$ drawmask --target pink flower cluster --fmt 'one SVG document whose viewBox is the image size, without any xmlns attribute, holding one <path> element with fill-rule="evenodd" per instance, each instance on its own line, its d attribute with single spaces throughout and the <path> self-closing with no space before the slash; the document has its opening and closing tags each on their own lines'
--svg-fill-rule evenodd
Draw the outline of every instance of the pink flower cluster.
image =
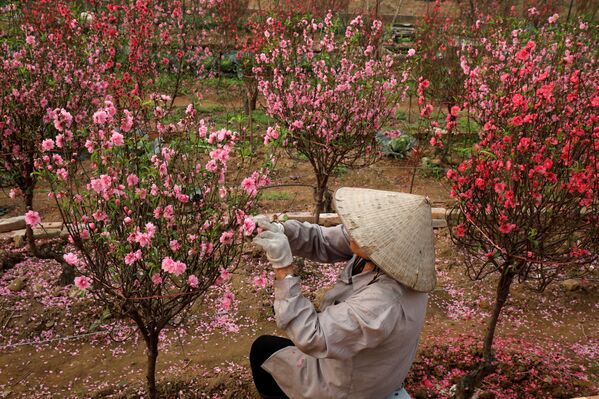
<svg viewBox="0 0 599 399">
<path fill-rule="evenodd" d="M 177 276 L 181 275 L 185 272 L 186 268 L 186 264 L 184 262 L 178 261 L 174 261 L 173 259 L 169 257 L 165 257 L 162 261 L 161 266 L 162 270 L 168 273 L 171 273 Z"/>
</svg>

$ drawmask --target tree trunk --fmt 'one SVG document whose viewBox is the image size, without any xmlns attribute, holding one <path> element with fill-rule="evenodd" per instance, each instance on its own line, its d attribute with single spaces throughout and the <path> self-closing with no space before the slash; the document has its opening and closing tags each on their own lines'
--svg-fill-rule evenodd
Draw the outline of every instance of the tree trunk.
<svg viewBox="0 0 599 399">
<path fill-rule="evenodd" d="M 28 246 L 29 251 L 32 256 L 39 258 L 40 254 L 39 250 L 36 244 L 32 226 L 28 225 L 26 227 L 26 238 Z M 27 187 L 26 189 L 22 190 L 24 195 L 25 203 L 27 211 L 33 210 L 33 193 L 34 195 L 33 187 Z"/>
<path fill-rule="evenodd" d="M 158 339 L 159 333 L 150 330 L 149 335 L 146 339 L 147 353 L 147 394 L 150 399 L 158 399 L 158 393 L 156 385 L 156 365 L 158 354 Z"/>
<path fill-rule="evenodd" d="M 323 176 L 318 172 L 316 173 L 317 181 L 317 185 L 314 190 L 314 199 L 315 203 L 314 216 L 314 223 L 318 224 L 320 219 L 320 214 L 324 211 L 329 211 L 331 206 L 332 197 L 328 191 L 328 175 Z"/>
<path fill-rule="evenodd" d="M 314 193 L 315 208 L 314 209 L 314 223 L 318 224 L 319 223 L 320 215 L 322 212 L 324 208 L 324 192 L 327 188 L 322 188 L 319 184 L 319 186 L 315 188 Z"/>
<path fill-rule="evenodd" d="M 488 324 L 483 347 L 483 361 L 478 365 L 476 369 L 463 377 L 458 383 L 456 397 L 458 399 L 469 399 L 474 395 L 476 388 L 480 385 L 484 378 L 494 372 L 496 368 L 492 347 L 496 328 L 499 316 L 504 305 L 509 295 L 509 291 L 515 274 L 509 270 L 509 264 L 505 264 L 504 271 L 497 286 L 495 306 L 490 320 Z"/>
<path fill-rule="evenodd" d="M 75 268 L 65 262 L 62 258 L 62 254 L 58 253 L 51 248 L 41 248 L 37 245 L 34 234 L 33 227 L 28 225 L 26 227 L 26 236 L 29 252 L 32 256 L 41 259 L 54 259 L 61 264 L 62 271 L 58 281 L 59 285 L 64 286 L 72 284 L 75 276 Z M 35 183 L 31 179 L 31 188 L 22 189 L 24 197 L 26 208 L 29 211 L 33 209 L 33 198 L 34 192 L 33 187 Z"/>
<path fill-rule="evenodd" d="M 256 107 L 258 95 L 257 81 L 253 78 L 244 78 L 245 84 L 245 90 L 246 94 L 244 102 L 244 108 L 245 114 L 249 116 L 251 112 L 256 110 Z"/>
</svg>

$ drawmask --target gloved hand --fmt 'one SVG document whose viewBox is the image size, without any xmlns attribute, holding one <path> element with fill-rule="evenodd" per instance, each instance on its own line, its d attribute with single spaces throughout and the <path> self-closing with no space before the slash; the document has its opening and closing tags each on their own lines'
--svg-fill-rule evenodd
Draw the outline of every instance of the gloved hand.
<svg viewBox="0 0 599 399">
<path fill-rule="evenodd" d="M 288 266 L 292 263 L 293 258 L 288 240 L 285 234 L 279 230 L 279 228 L 270 223 L 264 225 L 265 230 L 257 235 L 253 240 L 254 243 L 262 248 L 266 252 L 267 258 L 275 269 L 282 268 Z"/>
<path fill-rule="evenodd" d="M 265 230 L 284 233 L 284 227 L 281 223 L 273 222 L 265 215 L 257 215 L 251 217 L 255 224 Z"/>
</svg>

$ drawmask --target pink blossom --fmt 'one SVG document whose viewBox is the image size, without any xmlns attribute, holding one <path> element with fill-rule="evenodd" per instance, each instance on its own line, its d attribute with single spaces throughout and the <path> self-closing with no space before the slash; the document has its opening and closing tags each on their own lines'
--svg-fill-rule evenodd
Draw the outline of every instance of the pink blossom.
<svg viewBox="0 0 599 399">
<path fill-rule="evenodd" d="M 158 285 L 162 283 L 162 278 L 159 273 L 154 273 L 151 278 L 151 280 L 153 284 Z"/>
<path fill-rule="evenodd" d="M 551 24 L 556 23 L 559 18 L 559 14 L 556 13 L 554 14 L 548 18 L 548 23 Z"/>
<path fill-rule="evenodd" d="M 133 117 L 130 111 L 126 110 L 124 110 L 125 117 L 122 122 L 121 125 L 121 130 L 126 133 L 130 131 L 132 127 L 133 123 Z"/>
<path fill-rule="evenodd" d="M 28 211 L 25 215 L 25 221 L 27 225 L 31 226 L 35 226 L 41 223 L 41 218 L 38 212 L 34 211 Z"/>
<path fill-rule="evenodd" d="M 179 276 L 185 272 L 186 268 L 186 264 L 183 262 L 179 261 L 175 261 L 171 258 L 169 257 L 165 257 L 162 261 L 162 269 L 166 272 L 174 274 L 177 276 Z"/>
<path fill-rule="evenodd" d="M 55 144 L 54 140 L 50 139 L 46 139 L 42 141 L 42 146 L 41 144 L 42 150 L 42 152 L 45 152 L 50 151 L 55 148 Z"/>
<path fill-rule="evenodd" d="M 252 233 L 256 227 L 256 225 L 252 219 L 250 218 L 246 218 L 243 223 L 243 227 L 244 235 L 248 236 L 252 234 Z"/>
<path fill-rule="evenodd" d="M 250 177 L 248 177 L 242 180 L 241 186 L 246 192 L 249 195 L 253 197 L 257 194 L 256 182 L 254 178 Z"/>
<path fill-rule="evenodd" d="M 124 136 L 118 132 L 114 131 L 113 132 L 110 140 L 112 144 L 116 146 L 120 146 L 124 145 Z"/>
<path fill-rule="evenodd" d="M 91 188 L 99 194 L 103 193 L 108 190 L 109 187 L 111 186 L 112 180 L 109 175 L 102 175 L 98 178 L 91 179 L 90 184 Z"/>
<path fill-rule="evenodd" d="M 146 232 L 150 238 L 154 237 L 156 231 L 156 227 L 153 223 L 149 222 L 145 225 Z"/>
<path fill-rule="evenodd" d="M 227 311 L 230 309 L 232 304 L 235 299 L 235 295 L 231 292 L 226 292 L 221 300 L 221 305 L 224 310 Z"/>
<path fill-rule="evenodd" d="M 189 275 L 187 281 L 190 287 L 195 288 L 197 288 L 199 282 L 197 276 L 193 275 Z"/>
<path fill-rule="evenodd" d="M 264 289 L 266 286 L 267 280 L 264 274 L 262 274 L 260 275 L 255 277 L 254 280 L 255 285 L 260 288 Z"/>
<path fill-rule="evenodd" d="M 416 50 L 412 48 L 411 47 L 408 51 L 408 53 L 407 53 L 409 57 L 411 57 L 415 55 L 416 54 Z"/>
<path fill-rule="evenodd" d="M 67 170 L 63 168 L 59 168 L 56 172 L 57 177 L 61 180 L 66 181 L 68 177 L 68 172 Z"/>
<path fill-rule="evenodd" d="M 127 265 L 131 265 L 142 258 L 142 254 L 141 250 L 136 250 L 138 251 L 128 253 L 125 257 L 125 260 L 124 260 Z"/>
<path fill-rule="evenodd" d="M 151 242 L 151 237 L 146 233 L 142 233 L 138 232 L 135 236 L 135 242 L 136 242 L 142 247 L 148 247 Z"/>
<path fill-rule="evenodd" d="M 131 187 L 137 185 L 139 181 L 139 178 L 134 174 L 129 174 L 127 177 L 127 183 L 129 187 Z"/>
<path fill-rule="evenodd" d="M 74 278 L 74 283 L 79 289 L 84 290 L 85 290 L 90 287 L 91 283 L 90 279 L 87 277 L 83 276 L 79 276 Z"/>
<path fill-rule="evenodd" d="M 220 243 L 224 244 L 225 245 L 229 245 L 233 243 L 233 239 L 234 233 L 231 231 L 226 231 L 222 233 L 220 239 L 219 238 Z"/>
<path fill-rule="evenodd" d="M 93 121 L 95 124 L 102 125 L 108 120 L 108 115 L 106 111 L 104 110 L 97 110 L 93 115 Z"/>
<path fill-rule="evenodd" d="M 173 252 L 177 252 L 181 247 L 181 244 L 176 240 L 171 240 L 169 244 L 170 247 Z"/>
<path fill-rule="evenodd" d="M 63 259 L 64 259 L 66 263 L 72 266 L 76 266 L 78 265 L 80 261 L 77 255 L 73 253 L 70 252 L 63 255 Z"/>
</svg>

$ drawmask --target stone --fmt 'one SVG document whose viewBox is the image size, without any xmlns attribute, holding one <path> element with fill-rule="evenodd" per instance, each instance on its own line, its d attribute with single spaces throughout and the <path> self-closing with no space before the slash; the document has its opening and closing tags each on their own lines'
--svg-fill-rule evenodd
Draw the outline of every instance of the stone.
<svg viewBox="0 0 599 399">
<path fill-rule="evenodd" d="M 0 250 L 0 270 L 6 270 L 10 269 L 22 261 L 26 257 L 22 254 L 13 252 L 5 251 Z"/>
<path fill-rule="evenodd" d="M 579 290 L 582 286 L 580 280 L 576 279 L 569 279 L 565 280 L 561 283 L 562 285 L 566 291 L 574 291 Z"/>
<path fill-rule="evenodd" d="M 60 236 L 62 231 L 62 227 L 58 228 L 37 228 L 33 230 L 34 236 L 34 237 L 39 239 L 50 238 L 58 237 Z"/>
<path fill-rule="evenodd" d="M 433 219 L 432 222 L 432 226 L 434 229 L 443 228 L 447 227 L 447 221 L 444 219 Z"/>
<path fill-rule="evenodd" d="M 16 278 L 9 284 L 7 288 L 12 292 L 17 292 L 23 289 L 25 285 L 25 279 L 21 278 Z"/>
<path fill-rule="evenodd" d="M 290 212 L 285 214 L 289 220 L 296 220 L 300 222 L 306 222 L 314 223 L 314 217 L 311 212 Z M 337 225 L 341 223 L 339 216 L 335 213 L 320 213 L 320 219 L 319 224 L 325 226 L 333 226 Z M 277 217 L 280 219 L 282 215 Z"/>
<path fill-rule="evenodd" d="M 62 229 L 63 227 L 63 222 L 46 222 L 41 224 L 41 227 L 45 229 Z"/>
<path fill-rule="evenodd" d="M 24 216 L 17 216 L 13 217 L 0 219 L 0 233 L 3 233 L 15 230 L 24 229 L 26 225 Z"/>
<path fill-rule="evenodd" d="M 25 234 L 25 230 L 18 230 L 12 232 L 13 234 L 13 242 L 16 248 L 20 248 L 24 247 L 26 243 Z"/>
<path fill-rule="evenodd" d="M 445 219 L 446 211 L 446 209 L 444 208 L 439 208 L 433 207 L 435 208 L 431 208 L 432 218 L 435 219 Z"/>
</svg>

